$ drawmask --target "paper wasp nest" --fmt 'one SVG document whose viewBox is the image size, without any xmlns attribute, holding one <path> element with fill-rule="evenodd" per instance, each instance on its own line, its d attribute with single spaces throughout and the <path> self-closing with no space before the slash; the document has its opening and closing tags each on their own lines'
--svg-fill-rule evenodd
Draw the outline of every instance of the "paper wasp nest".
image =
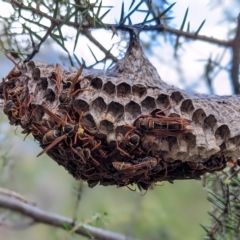
<svg viewBox="0 0 240 240">
<path fill-rule="evenodd" d="M 168 85 L 161 80 L 156 70 L 144 55 L 138 41 L 134 40 L 130 45 L 125 57 L 117 63 L 115 67 L 106 72 L 90 69 L 63 68 L 59 65 L 50 65 L 43 62 L 35 61 L 20 64 L 13 69 L 3 81 L 0 86 L 1 97 L 4 101 L 4 113 L 8 115 L 11 125 L 20 125 L 27 134 L 31 133 L 44 150 L 39 154 L 46 153 L 60 165 L 64 166 L 76 179 L 82 179 L 87 181 L 90 187 L 100 184 L 105 186 L 114 184 L 120 186 L 136 183 L 141 188 L 146 189 L 157 181 L 181 179 L 197 179 L 201 174 L 223 169 L 230 158 L 239 156 L 240 135 L 239 120 L 240 105 L 238 96 L 226 97 L 221 97 L 201 95 L 190 95 L 177 88 Z"/>
</svg>

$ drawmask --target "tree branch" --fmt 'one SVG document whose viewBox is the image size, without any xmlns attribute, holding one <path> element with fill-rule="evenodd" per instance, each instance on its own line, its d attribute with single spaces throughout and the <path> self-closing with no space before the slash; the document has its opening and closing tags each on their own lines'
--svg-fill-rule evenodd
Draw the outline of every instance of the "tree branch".
<svg viewBox="0 0 240 240">
<path fill-rule="evenodd" d="M 93 43 L 102 51 L 103 51 L 106 56 L 106 58 L 109 58 L 113 60 L 113 62 L 117 62 L 118 60 L 118 58 L 113 55 L 105 48 L 94 38 L 89 30 L 85 29 L 83 29 L 82 31 L 82 35 L 83 34 Z"/>
<path fill-rule="evenodd" d="M 171 28 L 167 26 L 164 26 L 164 30 L 167 32 L 171 33 L 178 36 L 182 36 L 189 39 L 196 40 L 200 40 L 206 42 L 215 44 L 227 47 L 229 47 L 233 44 L 232 43 L 233 40 L 224 41 L 226 40 L 221 40 L 211 37 L 200 35 L 196 35 L 196 34 L 183 31 Z"/>
<path fill-rule="evenodd" d="M 40 209 L 39 208 L 22 202 L 16 199 L 1 195 L 0 196 L 0 207 L 14 211 L 20 213 L 33 219 L 35 222 L 49 225 L 64 229 L 69 226 L 74 227 L 72 219 L 66 217 L 51 213 L 45 211 Z M 94 237 L 94 239 L 105 240 L 121 240 L 130 239 L 130 238 L 121 234 L 116 233 L 93 227 L 89 225 L 83 224 L 81 225 L 79 224 L 80 227 L 74 232 L 77 234 L 82 235 L 88 237 Z"/>
<path fill-rule="evenodd" d="M 235 94 L 239 94 L 240 93 L 239 84 L 239 73 L 240 55 L 240 15 L 239 13 L 237 20 L 237 25 L 236 34 L 234 39 L 232 42 L 232 64 L 231 68 L 230 75 L 232 79 L 234 90 Z"/>
<path fill-rule="evenodd" d="M 122 30 L 126 30 L 128 26 L 123 25 L 125 24 L 105 24 L 104 22 L 104 25 L 96 23 L 94 25 L 90 23 L 86 22 L 87 23 L 81 23 L 69 21 L 67 23 L 65 19 L 57 19 L 43 12 L 38 9 L 24 5 L 15 0 L 12 0 L 11 3 L 16 6 L 25 10 L 31 11 L 31 12 L 48 19 L 53 23 L 57 25 L 63 25 L 61 24 L 67 25 L 73 27 L 77 29 L 80 27 L 83 29 L 95 28 L 96 29 L 100 28 L 104 28 L 104 26 L 109 29 L 115 28 L 116 29 Z M 197 35 L 193 33 L 186 32 L 168 27 L 169 26 L 164 26 L 164 30 L 170 33 L 174 34 L 178 36 L 182 36 L 186 38 L 195 40 L 199 40 L 224 46 L 228 47 L 232 45 L 233 40 L 229 40 L 227 41 L 201 35 Z M 143 29 L 146 30 L 153 30 L 153 26 Z"/>
</svg>

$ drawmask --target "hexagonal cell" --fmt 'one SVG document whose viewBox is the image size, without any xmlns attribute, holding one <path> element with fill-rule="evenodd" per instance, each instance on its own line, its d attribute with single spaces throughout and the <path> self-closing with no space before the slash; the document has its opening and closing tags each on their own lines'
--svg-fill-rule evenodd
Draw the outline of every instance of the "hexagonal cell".
<svg viewBox="0 0 240 240">
<path fill-rule="evenodd" d="M 133 85 L 132 89 L 132 93 L 135 97 L 136 96 L 140 98 L 145 95 L 147 94 L 147 90 L 146 87 L 140 84 L 136 85 Z"/>
<path fill-rule="evenodd" d="M 177 92 L 173 92 L 170 97 L 170 98 L 178 104 L 183 98 L 182 94 L 180 92 L 176 91 Z"/>
<path fill-rule="evenodd" d="M 227 144 L 227 146 L 226 147 L 230 145 L 232 145 L 239 146 L 240 142 L 240 136 L 235 136 L 235 137 L 228 139 Z"/>
<path fill-rule="evenodd" d="M 51 102 L 51 103 L 55 101 L 56 96 L 53 90 L 48 88 L 45 92 L 44 96 L 43 96 L 47 101 Z"/>
<path fill-rule="evenodd" d="M 203 109 L 196 109 L 198 110 L 194 111 L 192 118 L 192 122 L 193 120 L 196 124 L 200 124 L 202 125 L 206 117 L 206 114 Z"/>
<path fill-rule="evenodd" d="M 196 147 L 196 136 L 191 133 L 187 133 L 187 134 L 182 135 L 182 137 L 188 144 L 188 150 L 190 150 Z"/>
<path fill-rule="evenodd" d="M 91 104 L 91 113 L 94 114 L 95 117 L 99 117 L 100 114 L 106 110 L 107 106 L 102 97 L 99 97 L 95 99 Z"/>
<path fill-rule="evenodd" d="M 84 89 L 89 87 L 90 80 L 89 79 L 85 77 L 85 78 L 81 80 L 77 85 L 76 83 L 76 88 L 81 89 L 79 88 Z"/>
<path fill-rule="evenodd" d="M 228 147 L 226 147 L 226 143 L 224 142 L 219 146 L 222 152 L 223 151 Z M 230 139 L 229 138 L 229 140 L 230 140 Z"/>
<path fill-rule="evenodd" d="M 131 94 L 131 88 L 129 84 L 125 83 L 120 83 L 122 84 L 117 85 L 117 96 L 120 97 L 126 97 Z"/>
<path fill-rule="evenodd" d="M 36 81 L 40 80 L 40 77 L 41 73 L 39 68 L 38 67 L 34 68 L 34 70 L 32 72 L 32 77 L 34 81 Z"/>
<path fill-rule="evenodd" d="M 76 110 L 85 112 L 89 111 L 89 106 L 87 102 L 81 99 L 78 99 L 74 101 L 73 104 L 73 108 Z"/>
<path fill-rule="evenodd" d="M 97 77 L 95 79 L 94 77 L 91 81 L 90 87 L 91 86 L 97 90 L 103 89 L 102 88 L 103 83 L 102 79 L 101 79 Z"/>
<path fill-rule="evenodd" d="M 111 102 L 108 106 L 107 110 L 107 114 L 113 115 L 111 116 L 116 120 L 120 120 L 122 117 L 124 113 L 124 107 L 120 104 L 116 102 Z"/>
<path fill-rule="evenodd" d="M 102 133 L 107 135 L 108 133 L 112 132 L 114 128 L 113 123 L 107 120 L 104 120 L 100 122 L 99 131 Z"/>
<path fill-rule="evenodd" d="M 111 95 L 115 94 L 116 90 L 115 85 L 111 82 L 110 81 L 108 82 L 105 84 L 104 83 L 103 91 L 110 95 Z"/>
<path fill-rule="evenodd" d="M 132 101 L 128 103 L 125 107 L 125 115 L 127 119 L 133 119 L 133 120 L 139 117 L 140 114 L 141 116 L 141 109 L 140 105 Z"/>
<path fill-rule="evenodd" d="M 56 73 L 55 72 L 51 72 L 50 76 L 48 77 L 51 79 L 56 80 Z"/>
<path fill-rule="evenodd" d="M 158 108 L 167 108 L 165 107 L 169 106 L 170 102 L 169 100 L 169 96 L 165 94 L 160 94 L 156 100 L 156 101 Z"/>
<path fill-rule="evenodd" d="M 131 130 L 131 128 L 127 125 L 119 125 L 121 126 L 117 126 L 115 130 L 115 133 L 118 135 L 116 136 L 120 138 L 121 134 L 123 136 Z"/>
<path fill-rule="evenodd" d="M 34 69 L 36 65 L 35 65 L 34 61 L 30 60 L 27 64 L 27 68 L 28 67 L 30 71 Z"/>
<path fill-rule="evenodd" d="M 204 125 L 207 129 L 208 127 L 212 129 L 215 125 L 217 121 L 214 115 L 210 114 L 209 116 L 205 118 L 204 123 Z"/>
<path fill-rule="evenodd" d="M 229 127 L 227 125 L 223 125 L 219 127 L 218 127 L 216 131 L 215 132 L 215 137 L 216 139 L 220 138 L 224 140 L 224 141 L 229 138 L 230 132 Z"/>
<path fill-rule="evenodd" d="M 170 136 L 167 138 L 169 143 L 169 148 L 171 152 L 172 148 L 174 148 L 178 145 L 177 138 L 173 136 Z"/>
<path fill-rule="evenodd" d="M 191 99 L 186 99 L 188 100 L 184 100 L 182 103 L 180 108 L 182 112 L 191 113 L 194 109 L 193 103 Z"/>
<path fill-rule="evenodd" d="M 150 112 L 156 108 L 156 106 L 155 99 L 152 97 L 149 96 L 147 97 L 141 102 L 142 110 L 148 112 Z"/>
<path fill-rule="evenodd" d="M 96 124 L 91 114 L 85 114 L 87 115 L 83 116 L 82 122 L 83 126 L 88 128 L 89 129 L 94 129 L 96 126 Z"/>
<path fill-rule="evenodd" d="M 141 139 L 141 148 L 146 152 L 158 151 L 161 150 L 162 142 L 162 141 L 161 137 L 153 135 L 146 135 L 148 136 L 143 136 Z"/>
<path fill-rule="evenodd" d="M 38 86 L 41 86 L 42 90 L 46 90 L 48 87 L 48 82 L 46 77 L 41 77 L 39 83 L 38 81 Z"/>
</svg>

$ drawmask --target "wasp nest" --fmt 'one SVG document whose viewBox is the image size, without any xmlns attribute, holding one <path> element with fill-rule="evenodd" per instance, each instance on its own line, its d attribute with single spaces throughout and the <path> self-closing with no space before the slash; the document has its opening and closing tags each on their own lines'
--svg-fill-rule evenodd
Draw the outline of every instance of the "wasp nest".
<svg viewBox="0 0 240 240">
<path fill-rule="evenodd" d="M 176 88 L 169 86 L 161 80 L 156 70 L 144 55 L 138 42 L 136 40 L 131 43 L 124 59 L 120 60 L 115 67 L 106 72 L 95 70 L 69 68 L 64 70 L 59 64 L 51 65 L 38 61 L 31 61 L 19 64 L 9 73 L 0 85 L 1 97 L 4 101 L 4 112 L 8 117 L 11 125 L 20 125 L 26 134 L 31 133 L 43 149 L 39 155 L 46 153 L 60 165 L 76 178 L 86 180 L 91 188 L 98 183 L 105 186 L 110 185 L 124 186 L 135 183 L 141 188 L 146 189 L 154 183 L 158 181 L 181 179 L 197 179 L 203 173 L 224 169 L 227 159 L 239 154 L 239 130 L 234 129 L 234 111 L 224 106 L 228 98 L 222 99 L 187 94 Z M 232 112 L 232 123 L 230 128 L 225 121 L 224 114 L 220 115 L 218 111 Z M 234 104 L 234 97 L 229 104 Z"/>
</svg>

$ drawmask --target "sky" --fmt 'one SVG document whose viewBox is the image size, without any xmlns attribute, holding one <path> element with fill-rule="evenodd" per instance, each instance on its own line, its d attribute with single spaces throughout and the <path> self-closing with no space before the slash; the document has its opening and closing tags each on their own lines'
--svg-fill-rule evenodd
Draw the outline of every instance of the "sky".
<svg viewBox="0 0 240 240">
<path fill-rule="evenodd" d="M 203 78 L 203 62 L 208 59 L 210 55 L 214 57 L 221 54 L 223 50 L 219 46 L 198 41 L 190 41 L 179 50 L 179 61 L 173 60 L 173 50 L 170 44 L 162 41 L 159 36 L 159 45 L 154 48 L 155 56 L 151 55 L 148 56 L 153 65 L 157 68 L 161 78 L 171 85 L 176 85 L 181 88 L 186 88 L 190 91 L 196 91 L 200 93 L 209 93 L 208 88 Z M 225 13 L 230 10 L 232 16 L 237 16 L 240 9 L 229 4 L 234 1 L 216 1 L 203 0 L 199 1 L 185 0 L 177 1 L 173 9 L 172 16 L 175 16 L 169 23 L 169 25 L 178 29 L 180 28 L 186 9 L 189 8 L 188 17 L 187 21 L 190 22 L 192 30 L 196 30 L 204 19 L 206 19 L 205 24 L 201 30 L 200 34 L 225 40 L 228 39 L 228 34 L 229 28 L 234 26 L 225 21 Z M 99 60 L 104 57 L 103 53 L 94 45 L 84 38 L 80 38 L 75 52 L 77 56 L 81 57 L 90 64 L 94 62 L 94 59 L 86 46 L 90 46 Z M 229 81 L 228 72 L 222 71 L 213 82 L 215 93 L 221 95 L 227 95 L 232 94 L 231 86 Z M 119 19 L 122 1 L 117 1 L 103 0 L 103 5 L 111 5 L 115 4 L 115 6 L 105 18 L 105 22 L 114 23 Z M 92 33 L 108 50 L 112 44 L 119 41 L 118 37 L 111 39 L 112 33 L 104 30 L 99 30 Z M 55 62 L 59 61 L 59 54 L 54 54 L 48 55 L 48 48 L 42 46 L 40 53 L 34 58 L 41 59 L 46 61 Z M 7 16 L 11 11 L 10 4 L 0 1 L 0 15 Z M 134 16 L 133 21 L 137 22 L 141 21 L 143 15 L 138 13 Z M 224 55 L 223 63 L 227 64 L 230 58 L 229 52 Z M 126 14 L 131 1 L 124 0 Z M 175 69 L 177 68 L 183 70 L 185 76 L 179 77 L 179 73 Z M 65 29 L 66 34 L 74 36 L 75 32 L 69 32 L 69 29 Z M 66 46 L 71 50 L 74 43 L 70 42 Z M 118 50 L 116 48 L 111 52 L 117 55 Z M 216 3 L 222 2 L 220 6 Z M 57 46 L 56 52 L 60 50 Z M 170 5 L 174 1 L 169 1 Z M 9 71 L 5 67 L 4 71 Z M 144 4 L 141 8 L 144 9 Z"/>
</svg>

